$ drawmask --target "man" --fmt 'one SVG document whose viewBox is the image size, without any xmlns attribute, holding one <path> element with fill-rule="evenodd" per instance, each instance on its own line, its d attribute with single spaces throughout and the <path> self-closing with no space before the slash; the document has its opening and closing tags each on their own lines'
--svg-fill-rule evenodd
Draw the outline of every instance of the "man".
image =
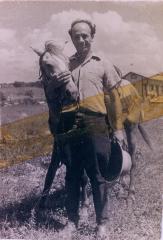
<svg viewBox="0 0 163 240">
<path fill-rule="evenodd" d="M 91 184 L 98 228 L 98 234 L 101 236 L 105 234 L 106 226 L 108 219 L 108 213 L 107 208 L 108 204 L 107 191 L 108 186 L 105 177 L 107 166 L 109 160 L 110 148 L 109 135 L 107 121 L 107 111 L 104 99 L 107 94 L 107 105 L 114 117 L 115 135 L 121 142 L 123 140 L 121 116 L 122 113 L 120 99 L 116 87 L 121 80 L 114 67 L 110 62 L 102 60 L 100 57 L 92 52 L 92 44 L 96 30 L 94 24 L 87 20 L 82 19 L 73 22 L 69 31 L 70 36 L 77 51 L 70 59 L 70 72 L 63 72 L 57 77 L 55 79 L 54 83 L 65 83 L 72 76 L 79 92 L 79 97 L 77 102 L 71 106 L 64 107 L 64 101 L 63 104 L 61 118 L 61 126 L 65 125 L 64 134 L 60 135 L 58 139 L 62 141 L 62 137 L 68 140 L 69 146 L 69 154 L 70 164 L 67 172 L 66 181 L 67 196 L 66 207 L 69 220 L 77 226 L 79 218 L 80 178 L 83 172 L 83 169 L 85 169 Z"/>
</svg>

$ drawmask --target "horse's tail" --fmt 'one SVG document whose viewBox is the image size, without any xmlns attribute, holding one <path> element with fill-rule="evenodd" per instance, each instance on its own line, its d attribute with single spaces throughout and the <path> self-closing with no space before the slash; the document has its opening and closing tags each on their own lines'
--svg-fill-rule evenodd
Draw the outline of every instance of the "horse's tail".
<svg viewBox="0 0 163 240">
<path fill-rule="evenodd" d="M 150 139 L 148 134 L 142 125 L 143 124 L 138 123 L 138 128 L 144 140 L 151 150 L 153 149 L 152 146 Z"/>
</svg>

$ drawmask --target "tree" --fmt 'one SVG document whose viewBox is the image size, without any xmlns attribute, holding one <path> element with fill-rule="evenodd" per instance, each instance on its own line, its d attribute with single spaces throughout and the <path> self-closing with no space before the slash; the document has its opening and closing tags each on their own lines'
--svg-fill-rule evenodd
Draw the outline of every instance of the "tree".
<svg viewBox="0 0 163 240">
<path fill-rule="evenodd" d="M 34 97 L 34 93 L 31 88 L 29 91 L 28 89 L 25 93 L 25 96 L 28 96 L 32 98 Z"/>
<path fill-rule="evenodd" d="M 4 104 L 7 99 L 7 98 L 3 92 L 1 90 L 0 93 L 0 102 L 1 106 L 4 106 Z"/>
</svg>

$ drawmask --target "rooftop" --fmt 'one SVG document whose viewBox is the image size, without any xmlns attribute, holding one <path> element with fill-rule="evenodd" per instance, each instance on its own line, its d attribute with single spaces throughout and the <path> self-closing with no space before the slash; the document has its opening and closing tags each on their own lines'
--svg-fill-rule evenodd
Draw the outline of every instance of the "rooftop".
<svg viewBox="0 0 163 240">
<path fill-rule="evenodd" d="M 152 76 L 151 75 L 150 79 L 161 80 L 163 81 L 163 72 L 160 73 Z"/>
</svg>

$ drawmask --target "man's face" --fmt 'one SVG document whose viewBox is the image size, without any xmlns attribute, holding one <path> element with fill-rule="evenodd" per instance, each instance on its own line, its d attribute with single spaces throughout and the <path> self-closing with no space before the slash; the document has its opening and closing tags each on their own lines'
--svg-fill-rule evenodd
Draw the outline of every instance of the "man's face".
<svg viewBox="0 0 163 240">
<path fill-rule="evenodd" d="M 91 30 L 88 24 L 86 23 L 78 23 L 73 26 L 72 31 L 71 38 L 74 45 L 76 49 L 79 54 L 87 54 L 91 48 L 92 38 L 91 34 Z"/>
</svg>

